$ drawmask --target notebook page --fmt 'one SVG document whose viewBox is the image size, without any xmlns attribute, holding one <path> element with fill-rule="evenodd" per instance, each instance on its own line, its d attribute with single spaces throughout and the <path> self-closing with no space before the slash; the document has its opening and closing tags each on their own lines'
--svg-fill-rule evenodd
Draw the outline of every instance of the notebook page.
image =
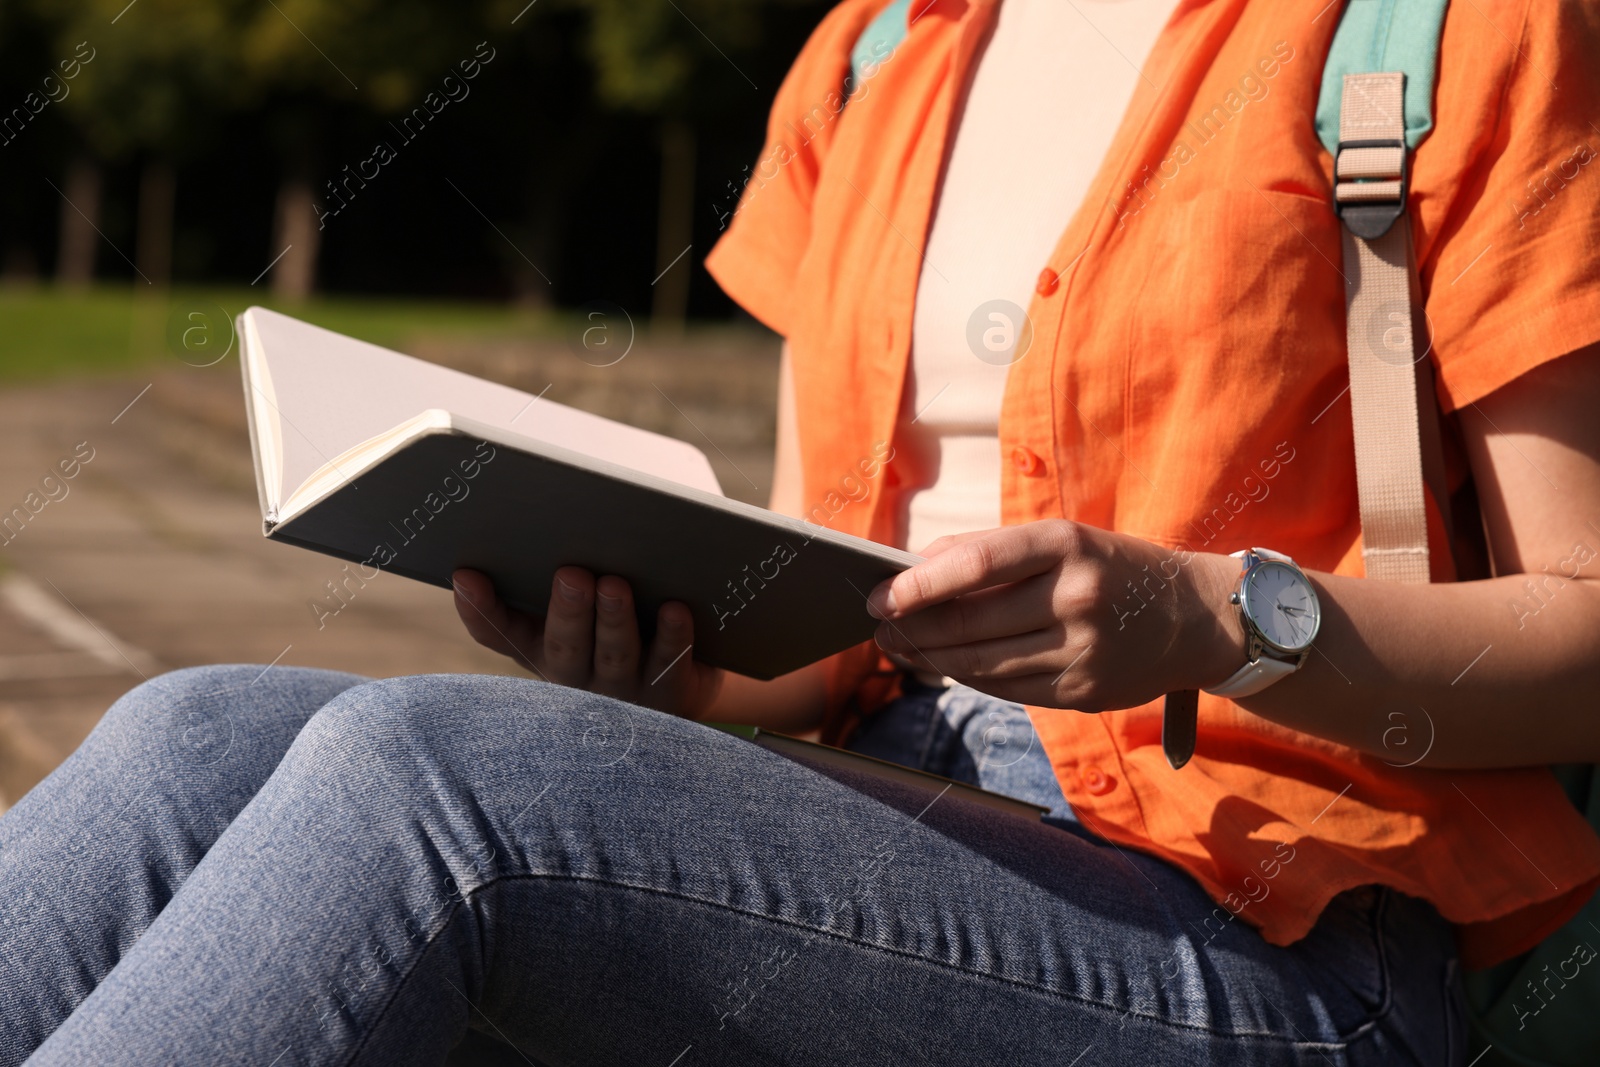
<svg viewBox="0 0 1600 1067">
<path fill-rule="evenodd" d="M 721 496 L 720 486 L 705 455 L 691 444 L 581 411 L 534 395 L 379 347 L 258 307 L 245 312 L 260 343 L 260 362 L 270 380 L 265 391 L 278 420 L 282 454 L 281 475 L 273 501 L 280 503 L 315 472 L 343 453 L 430 408 L 439 408 L 599 459 Z"/>
</svg>

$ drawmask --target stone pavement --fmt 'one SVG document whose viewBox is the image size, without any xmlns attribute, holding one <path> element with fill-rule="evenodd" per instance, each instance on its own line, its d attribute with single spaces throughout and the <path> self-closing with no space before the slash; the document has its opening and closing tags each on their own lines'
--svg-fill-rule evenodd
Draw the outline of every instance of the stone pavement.
<svg viewBox="0 0 1600 1067">
<path fill-rule="evenodd" d="M 447 592 L 387 574 L 373 580 L 320 628 L 311 605 L 341 573 L 342 562 L 262 538 L 236 360 L 231 357 L 213 368 L 191 368 L 173 360 L 141 375 L 0 389 L 0 520 L 34 493 L 35 514 L 18 530 L 0 525 L 0 806 L 14 802 L 71 751 L 112 701 L 143 677 L 180 666 L 233 662 L 328 667 L 377 676 L 430 672 L 517 672 L 519 668 L 471 643 L 459 626 Z M 413 353 L 511 384 L 557 400 L 688 439 L 707 451 L 729 495 L 764 503 L 770 483 L 777 347 L 770 339 L 734 330 L 667 343 L 640 344 L 618 365 L 598 368 L 580 361 L 563 343 L 418 344 Z M 64 461 L 75 477 L 45 481 Z"/>
</svg>

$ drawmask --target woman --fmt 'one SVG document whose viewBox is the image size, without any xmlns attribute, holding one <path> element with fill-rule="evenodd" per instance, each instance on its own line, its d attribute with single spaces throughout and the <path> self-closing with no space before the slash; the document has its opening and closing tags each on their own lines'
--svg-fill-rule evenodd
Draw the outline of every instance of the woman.
<svg viewBox="0 0 1600 1067">
<path fill-rule="evenodd" d="M 774 507 L 852 532 L 925 548 L 928 561 L 871 593 L 879 644 L 764 685 L 694 664 L 688 612 L 670 604 L 642 648 L 624 579 L 562 570 L 542 621 L 508 612 L 484 575 L 457 575 L 457 607 L 471 633 L 549 680 L 434 676 L 377 681 L 308 670 L 219 667 L 165 675 L 129 693 L 68 762 L 2 820 L 5 1063 L 438 1063 L 470 1026 L 540 1063 L 1464 1063 L 1457 965 L 1516 955 L 1567 919 L 1600 880 L 1600 845 L 1540 765 L 1600 757 L 1583 699 L 1600 680 L 1600 596 L 1590 581 L 1599 514 L 1600 278 L 1591 255 L 1600 193 L 1575 175 L 1527 200 L 1523 186 L 1587 141 L 1599 74 L 1584 64 L 1600 33 L 1591 6 L 1480 2 L 1451 9 L 1441 51 L 1436 129 L 1414 158 L 1412 203 L 1455 483 L 1476 480 L 1497 578 L 1454 583 L 1447 548 L 1435 537 L 1433 586 L 1362 580 L 1330 169 L 1310 126 L 1333 15 L 1241 0 L 1057 4 L 1043 0 L 941 0 L 906 15 L 907 32 L 851 75 L 849 56 L 885 0 L 845 0 L 819 28 L 776 98 L 769 142 L 709 267 L 735 299 L 786 338 Z M 694 718 L 823 731 L 861 750 L 977 782 L 1051 809 L 1038 823 L 844 772 L 813 770 L 697 724 Z M 1305 659 L 1241 688 L 1248 622 L 1228 599 L 1254 546 L 1293 558 L 1276 573 L 1302 597 L 1275 601 L 1292 628 L 1314 589 L 1320 623 Z M 1159 746 L 1163 694 L 1206 688 L 1193 762 L 1173 771 Z"/>
</svg>

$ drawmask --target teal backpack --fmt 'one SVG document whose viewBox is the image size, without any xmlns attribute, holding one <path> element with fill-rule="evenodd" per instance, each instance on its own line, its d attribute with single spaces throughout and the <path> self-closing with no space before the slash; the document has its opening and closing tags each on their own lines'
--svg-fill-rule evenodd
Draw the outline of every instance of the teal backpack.
<svg viewBox="0 0 1600 1067">
<path fill-rule="evenodd" d="M 1425 349 L 1418 355 L 1411 324 L 1421 300 L 1405 211 L 1410 154 L 1431 130 L 1439 44 L 1448 0 L 1347 0 L 1324 69 L 1315 123 L 1319 138 L 1335 159 L 1335 208 L 1343 223 L 1346 270 L 1354 278 L 1347 296 L 1347 326 L 1367 574 L 1406 582 L 1428 580 L 1423 493 L 1431 488 L 1449 527 L 1452 511 L 1437 470 L 1437 405 L 1417 401 L 1432 396 L 1430 363 Z M 1465 976 L 1470 1022 L 1469 1067 L 1568 1067 L 1600 1063 L 1600 965 L 1600 900 L 1597 895 L 1568 923 L 1525 955 Z M 893 0 L 864 31 L 852 52 L 852 88 L 896 50 L 909 33 L 911 0 Z M 1572 802 L 1600 830 L 1600 787 L 1593 764 L 1553 768 Z M 1369 516 L 1368 495 L 1380 486 L 1409 499 L 1415 514 L 1409 528 L 1384 528 Z M 1411 404 L 1418 430 L 1409 442 L 1363 432 L 1363 425 L 1382 425 L 1383 412 L 1402 409 Z M 1410 486 L 1393 486 L 1391 473 L 1367 474 L 1374 450 L 1414 470 Z M 1372 330 L 1372 322 L 1399 324 L 1402 330 Z M 1399 346 L 1404 358 L 1374 349 Z M 1391 96 L 1381 107 L 1373 104 L 1385 91 Z"/>
<path fill-rule="evenodd" d="M 1568 923 L 1521 957 L 1464 976 L 1470 1019 L 1469 1061 L 1473 1067 L 1567 1067 L 1600 1064 L 1600 966 L 1590 967 L 1600 947 L 1600 897 L 1592 897 Z M 1349 141 L 1341 143 L 1341 95 L 1347 105 L 1346 75 L 1402 71 L 1404 135 L 1407 150 L 1414 149 L 1433 127 L 1433 98 L 1440 38 L 1447 0 L 1348 0 L 1325 66 L 1316 119 L 1318 136 L 1337 160 Z M 1593 765 L 1569 765 L 1552 768 L 1575 806 L 1600 830 L 1600 790 Z M 1355 228 L 1346 206 L 1343 213 L 1347 230 Z M 1440 496 L 1441 510 L 1448 518 L 1448 502 Z M 1422 358 L 1418 368 L 1425 371 L 1428 361 Z M 1404 210 L 1404 185 L 1398 208 Z"/>
</svg>

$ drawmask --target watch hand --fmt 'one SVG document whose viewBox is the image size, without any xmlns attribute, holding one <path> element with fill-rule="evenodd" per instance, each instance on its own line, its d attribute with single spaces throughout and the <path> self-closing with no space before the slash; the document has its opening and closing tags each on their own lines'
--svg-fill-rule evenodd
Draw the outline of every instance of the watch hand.
<svg viewBox="0 0 1600 1067">
<path fill-rule="evenodd" d="M 1286 616 L 1290 629 L 1297 639 L 1303 636 L 1304 627 L 1299 622 L 1300 617 L 1310 614 L 1300 609 L 1295 608 L 1279 603 L 1274 602 L 1274 607 Z"/>
</svg>

